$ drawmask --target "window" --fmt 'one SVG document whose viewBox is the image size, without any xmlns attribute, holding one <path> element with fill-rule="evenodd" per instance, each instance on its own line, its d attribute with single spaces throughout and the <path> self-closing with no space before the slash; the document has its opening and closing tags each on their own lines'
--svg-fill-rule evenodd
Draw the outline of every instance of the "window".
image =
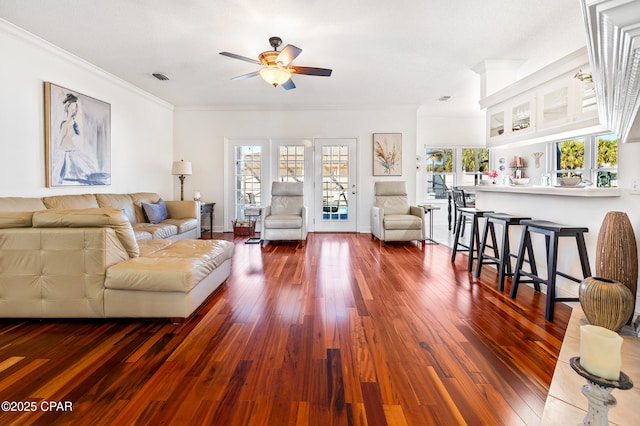
<svg viewBox="0 0 640 426">
<path fill-rule="evenodd" d="M 238 219 L 244 219 L 244 209 L 247 204 L 260 205 L 261 201 L 261 146 L 237 146 L 235 149 L 235 157 L 236 207 L 235 217 Z"/>
<path fill-rule="evenodd" d="M 617 186 L 618 145 L 618 137 L 614 134 L 610 134 L 606 135 L 597 135 L 596 153 L 594 157 L 597 159 L 595 174 L 595 182 L 597 187 L 613 187 Z"/>
<path fill-rule="evenodd" d="M 447 199 L 447 191 L 455 185 L 454 162 L 454 150 L 451 148 L 427 148 L 425 154 L 426 188 L 426 197 L 430 199 Z"/>
<path fill-rule="evenodd" d="M 489 152 L 487 148 L 462 148 L 462 185 L 477 185 L 481 179 L 484 172 L 489 171 Z"/>
<path fill-rule="evenodd" d="M 552 152 L 556 153 L 553 159 L 554 163 L 551 172 L 556 181 L 562 177 L 580 177 L 584 180 L 592 181 L 598 187 L 608 187 L 617 186 L 617 165 L 618 139 L 615 134 L 604 134 L 600 135 L 591 135 L 580 138 L 552 142 Z"/>
<path fill-rule="evenodd" d="M 489 171 L 489 150 L 485 148 L 460 147 L 456 148 L 428 147 L 425 151 L 425 170 L 426 174 L 425 197 L 429 199 L 447 199 L 447 190 L 459 185 L 470 186 L 478 184 L 484 172 Z"/>
<path fill-rule="evenodd" d="M 585 161 L 585 143 L 583 139 L 573 139 L 557 142 L 555 142 L 555 165 L 553 173 L 556 178 L 564 177 L 583 176 Z"/>
<path fill-rule="evenodd" d="M 305 147 L 302 145 L 284 145 L 279 147 L 279 174 L 278 179 L 282 182 L 304 182 L 304 160 L 305 162 L 304 153 Z"/>
</svg>

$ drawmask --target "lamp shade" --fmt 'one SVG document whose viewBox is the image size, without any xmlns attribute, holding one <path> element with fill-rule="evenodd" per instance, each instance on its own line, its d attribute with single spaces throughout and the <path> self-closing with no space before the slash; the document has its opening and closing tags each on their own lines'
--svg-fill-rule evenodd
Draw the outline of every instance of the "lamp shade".
<svg viewBox="0 0 640 426">
<path fill-rule="evenodd" d="M 181 160 L 182 161 L 174 161 L 172 167 L 172 175 L 192 175 L 192 166 L 191 162 L 185 162 Z"/>
<path fill-rule="evenodd" d="M 269 66 L 261 69 L 259 72 L 262 78 L 271 85 L 276 86 L 283 84 L 290 79 L 291 73 L 288 69 L 278 66 Z"/>
</svg>

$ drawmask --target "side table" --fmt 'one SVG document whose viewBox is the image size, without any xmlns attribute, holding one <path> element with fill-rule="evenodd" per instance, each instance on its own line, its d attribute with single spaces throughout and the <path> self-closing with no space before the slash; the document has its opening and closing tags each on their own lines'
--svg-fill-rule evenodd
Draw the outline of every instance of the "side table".
<svg viewBox="0 0 640 426">
<path fill-rule="evenodd" d="M 244 216 L 248 218 L 250 222 L 253 222 L 252 233 L 249 237 L 245 242 L 245 244 L 260 244 L 261 238 L 255 236 L 255 229 L 258 219 L 261 215 L 262 209 L 260 206 L 246 206 L 244 212 Z"/>
<path fill-rule="evenodd" d="M 424 239 L 426 244 L 433 244 L 438 245 L 436 244 L 440 244 L 433 239 L 433 212 L 440 209 L 440 207 L 434 205 L 428 204 L 424 204 L 420 206 L 424 209 L 425 214 L 429 214 L 429 233 L 428 238 Z"/>
<path fill-rule="evenodd" d="M 213 215 L 215 204 L 216 203 L 209 203 L 201 202 L 200 205 L 200 219 L 201 217 L 201 220 L 203 215 L 208 214 L 209 216 L 209 226 L 208 230 L 212 235 L 213 231 Z M 206 228 L 203 228 L 201 222 L 200 224 L 200 228 L 201 234 L 206 231 Z"/>
</svg>

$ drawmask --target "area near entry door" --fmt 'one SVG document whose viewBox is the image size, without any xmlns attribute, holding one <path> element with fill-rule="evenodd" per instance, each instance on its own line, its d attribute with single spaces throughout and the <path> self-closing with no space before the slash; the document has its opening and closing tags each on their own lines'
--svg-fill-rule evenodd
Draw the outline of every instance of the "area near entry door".
<svg viewBox="0 0 640 426">
<path fill-rule="evenodd" d="M 342 138 L 340 139 L 314 139 L 314 162 L 315 166 L 313 218 L 315 222 L 314 227 L 316 232 L 357 232 L 356 171 L 356 139 Z"/>
</svg>

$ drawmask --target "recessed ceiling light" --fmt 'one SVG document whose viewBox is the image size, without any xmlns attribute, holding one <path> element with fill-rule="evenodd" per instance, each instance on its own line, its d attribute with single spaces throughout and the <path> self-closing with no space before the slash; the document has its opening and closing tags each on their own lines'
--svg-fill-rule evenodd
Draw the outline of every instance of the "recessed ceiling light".
<svg viewBox="0 0 640 426">
<path fill-rule="evenodd" d="M 442 102 L 447 101 L 451 99 L 451 96 L 447 95 L 444 95 L 437 99 Z"/>
<path fill-rule="evenodd" d="M 156 79 L 164 81 L 169 80 L 169 77 L 161 73 L 154 73 L 152 74 Z"/>
</svg>

